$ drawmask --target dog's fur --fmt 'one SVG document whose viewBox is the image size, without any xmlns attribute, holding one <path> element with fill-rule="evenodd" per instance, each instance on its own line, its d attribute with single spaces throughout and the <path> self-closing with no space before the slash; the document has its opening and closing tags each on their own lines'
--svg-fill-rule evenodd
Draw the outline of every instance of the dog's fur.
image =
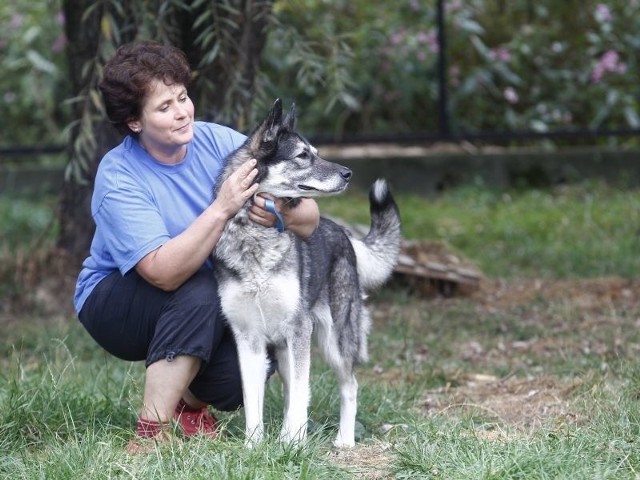
<svg viewBox="0 0 640 480">
<path fill-rule="evenodd" d="M 340 426 L 335 442 L 336 446 L 354 446 L 357 386 L 353 368 L 367 359 L 367 337 L 370 326 L 369 315 L 363 303 L 365 290 L 381 286 L 391 274 L 397 259 L 401 236 L 398 210 L 385 181 L 379 179 L 370 190 L 371 230 L 363 240 L 356 239 L 335 223 L 324 218 L 309 239 L 302 240 L 291 233 L 261 226 L 248 220 L 249 201 L 227 224 L 214 252 L 214 261 L 223 311 L 235 335 L 241 369 L 248 446 L 263 438 L 263 402 L 268 365 L 267 347 L 273 348 L 284 387 L 284 421 L 280 437 L 285 442 L 297 442 L 306 439 L 311 340 L 312 332 L 316 334 L 323 355 L 336 372 L 340 390 Z M 283 120 L 281 101 L 277 100 L 267 117 L 238 150 L 231 154 L 219 184 L 248 159 L 257 158 L 259 190 L 277 197 L 289 197 L 293 206 L 303 197 L 316 197 L 339 194 L 345 190 L 352 174 L 349 169 L 322 159 L 308 142 L 296 132 L 294 106 Z"/>
</svg>

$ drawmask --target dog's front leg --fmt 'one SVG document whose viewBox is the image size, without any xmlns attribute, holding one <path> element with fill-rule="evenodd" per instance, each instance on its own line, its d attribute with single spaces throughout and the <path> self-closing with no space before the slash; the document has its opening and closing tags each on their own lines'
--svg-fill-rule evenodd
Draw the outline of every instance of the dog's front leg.
<svg viewBox="0 0 640 480">
<path fill-rule="evenodd" d="M 310 362 L 311 332 L 302 332 L 298 331 L 288 339 L 286 347 L 278 351 L 279 372 L 283 380 L 285 403 L 284 421 L 280 437 L 281 441 L 288 443 L 299 443 L 306 439 L 308 416 L 309 397 L 310 393 L 309 388 Z"/>
<path fill-rule="evenodd" d="M 260 340 L 238 335 L 236 341 L 242 379 L 243 397 L 245 416 L 246 445 L 250 447 L 260 442 L 264 437 L 263 416 L 263 411 L 267 366 L 266 345 Z"/>
</svg>

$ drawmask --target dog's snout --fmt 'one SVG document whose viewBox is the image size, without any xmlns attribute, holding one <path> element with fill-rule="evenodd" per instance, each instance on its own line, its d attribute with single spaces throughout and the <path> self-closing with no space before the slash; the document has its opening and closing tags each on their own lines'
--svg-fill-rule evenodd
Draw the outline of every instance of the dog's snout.
<svg viewBox="0 0 640 480">
<path fill-rule="evenodd" d="M 352 175 L 352 171 L 348 168 L 344 167 L 340 170 L 340 174 L 343 179 L 347 181 L 349 181 Z"/>
</svg>

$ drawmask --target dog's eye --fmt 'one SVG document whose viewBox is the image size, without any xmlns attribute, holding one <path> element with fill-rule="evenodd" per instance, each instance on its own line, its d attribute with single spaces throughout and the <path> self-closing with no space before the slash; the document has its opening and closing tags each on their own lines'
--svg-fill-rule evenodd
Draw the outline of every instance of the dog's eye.
<svg viewBox="0 0 640 480">
<path fill-rule="evenodd" d="M 309 157 L 309 152 L 307 151 L 302 151 L 298 156 L 298 158 L 304 159 L 308 159 Z"/>
</svg>

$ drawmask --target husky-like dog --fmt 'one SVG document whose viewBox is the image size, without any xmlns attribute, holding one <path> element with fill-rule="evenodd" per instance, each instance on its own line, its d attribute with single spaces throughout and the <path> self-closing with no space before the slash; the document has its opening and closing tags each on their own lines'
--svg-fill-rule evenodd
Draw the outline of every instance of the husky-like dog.
<svg viewBox="0 0 640 480">
<path fill-rule="evenodd" d="M 263 406 L 266 377 L 269 365 L 267 348 L 273 348 L 284 387 L 284 422 L 279 438 L 286 442 L 298 442 L 306 439 L 309 387 L 311 336 L 315 334 L 324 357 L 336 372 L 340 391 L 340 423 L 335 446 L 353 446 L 358 387 L 354 372 L 356 365 L 367 360 L 367 337 L 370 327 L 370 319 L 363 302 L 366 290 L 382 285 L 391 274 L 397 260 L 401 237 L 398 210 L 385 181 L 379 179 L 370 190 L 371 229 L 363 240 L 356 239 L 331 220 L 322 218 L 316 231 L 304 241 L 289 232 L 261 226 L 248 219 L 249 201 L 227 224 L 214 252 L 222 309 L 235 336 L 240 363 L 248 445 L 258 442 L 263 438 Z M 277 100 L 266 118 L 249 136 L 241 147 L 230 155 L 220 179 L 219 185 L 246 160 L 256 158 L 260 191 L 279 197 L 290 197 L 292 206 L 300 202 L 300 197 L 318 197 L 339 194 L 347 188 L 351 175 L 349 168 L 321 159 L 316 151 L 295 129 L 295 111 L 293 106 L 283 120 L 281 100 Z"/>
</svg>

